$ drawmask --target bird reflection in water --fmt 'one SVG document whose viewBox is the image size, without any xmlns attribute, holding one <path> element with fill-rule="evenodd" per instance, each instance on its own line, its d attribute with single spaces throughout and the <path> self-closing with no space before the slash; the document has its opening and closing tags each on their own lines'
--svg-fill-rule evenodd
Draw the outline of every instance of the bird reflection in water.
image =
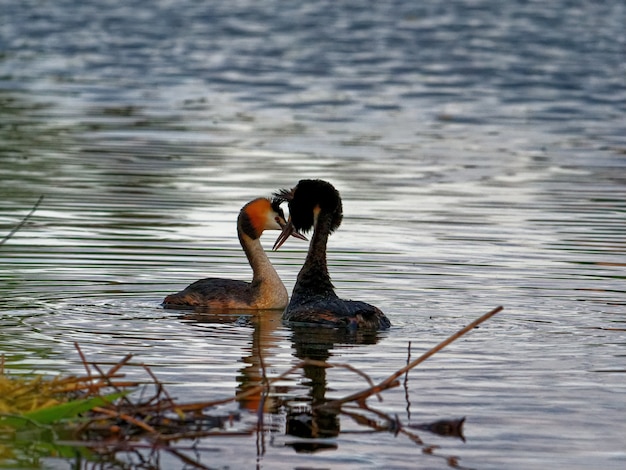
<svg viewBox="0 0 626 470">
<path fill-rule="evenodd" d="M 286 434 L 300 439 L 286 443 L 298 452 L 314 452 L 327 449 L 337 449 L 337 444 L 332 441 L 320 441 L 319 439 L 338 437 L 340 429 L 339 409 L 333 408 L 319 407 L 327 402 L 326 393 L 328 387 L 326 375 L 327 368 L 320 365 L 307 364 L 303 368 L 305 383 L 309 388 L 308 397 L 300 397 L 284 402 L 287 413 Z M 307 326 L 298 326 L 292 325 L 292 344 L 295 356 L 300 359 L 309 359 L 325 362 L 332 356 L 332 351 L 338 344 L 376 344 L 378 337 L 377 332 L 373 331 L 352 330 L 328 328 L 311 328 Z"/>
<path fill-rule="evenodd" d="M 337 437 L 340 432 L 339 410 L 319 406 L 327 402 L 326 393 L 328 386 L 326 374 L 327 368 L 320 365 L 308 364 L 302 368 L 303 379 L 293 384 L 285 384 L 290 378 L 268 387 L 258 387 L 265 383 L 268 372 L 275 365 L 273 360 L 284 337 L 284 324 L 281 319 L 282 312 L 274 310 L 263 310 L 251 315 L 239 316 L 234 312 L 219 315 L 195 312 L 184 315 L 182 319 L 196 323 L 230 323 L 253 327 L 250 346 L 245 348 L 241 360 L 243 366 L 238 370 L 236 395 L 244 395 L 238 400 L 240 409 L 256 415 L 261 423 L 257 432 L 264 440 L 266 433 L 275 436 L 283 433 L 287 435 L 286 439 L 281 439 L 282 445 L 290 446 L 297 452 L 313 452 L 338 448 L 336 443 L 325 439 Z M 312 328 L 308 326 L 290 325 L 293 355 L 301 360 L 308 359 L 325 362 L 333 356 L 333 349 L 340 345 L 365 345 L 377 343 L 380 333 L 372 330 L 350 330 L 343 328 Z M 307 394 L 301 394 L 304 386 Z"/>
</svg>

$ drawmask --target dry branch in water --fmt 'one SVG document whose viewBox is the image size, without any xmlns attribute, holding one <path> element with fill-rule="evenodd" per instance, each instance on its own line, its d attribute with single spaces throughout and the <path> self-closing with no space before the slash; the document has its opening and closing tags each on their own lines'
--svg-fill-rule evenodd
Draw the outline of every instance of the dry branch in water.
<svg viewBox="0 0 626 470">
<path fill-rule="evenodd" d="M 380 393 L 399 384 L 397 379 L 503 309 L 497 307 L 466 326 L 411 362 L 409 349 L 407 364 L 376 385 L 369 376 L 351 365 L 306 359 L 300 361 L 280 375 L 269 378 L 264 375 L 261 383 L 229 398 L 195 403 L 177 404 L 168 393 L 163 385 L 146 365 L 141 365 L 149 377 L 148 385 L 154 387 L 154 393 L 146 398 L 134 398 L 129 394 L 142 384 L 136 381 L 122 381 L 124 368 L 132 366 L 130 353 L 105 372 L 97 363 L 89 362 L 76 343 L 75 345 L 86 371 L 86 376 L 53 380 L 56 394 L 67 394 L 69 398 L 82 400 L 99 397 L 116 396 L 114 400 L 93 406 L 83 417 L 82 421 L 65 423 L 73 431 L 76 441 L 87 447 L 114 454 L 119 451 L 127 452 L 149 444 L 154 449 L 164 449 L 171 453 L 176 451 L 171 442 L 215 435 L 223 436 L 248 435 L 263 432 L 263 399 L 257 412 L 258 426 L 241 425 L 239 429 L 225 430 L 225 426 L 239 420 L 238 412 L 215 415 L 215 407 L 222 404 L 241 401 L 252 395 L 268 396 L 271 385 L 282 380 L 303 368 L 311 366 L 323 368 L 343 368 L 357 374 L 366 381 L 368 388 L 348 396 L 312 406 L 312 413 L 322 413 L 330 411 L 350 417 L 358 424 L 367 427 L 373 432 L 390 432 L 403 435 L 421 447 L 424 453 L 432 453 L 433 447 L 425 444 L 410 428 L 463 438 L 462 427 L 465 418 L 458 420 L 443 420 L 433 423 L 403 426 L 398 417 L 375 410 L 366 404 L 366 399 L 375 394 L 382 401 Z M 0 358 L 0 379 L 5 362 Z M 212 415 L 206 414 L 210 410 L 214 411 Z M 448 459 L 456 458 L 439 456 Z"/>
<path fill-rule="evenodd" d="M 320 406 L 329 407 L 336 407 L 349 402 L 357 402 L 365 400 L 369 396 L 399 385 L 398 378 L 447 346 L 494 315 L 501 311 L 503 307 L 499 306 L 479 318 L 435 346 L 415 360 L 411 362 L 391 375 L 380 383 L 360 392 L 348 396 L 341 399 L 332 400 Z"/>
<path fill-rule="evenodd" d="M 22 219 L 20 223 L 11 230 L 0 242 L 0 246 L 7 242 L 10 238 L 14 236 L 15 233 L 20 230 L 37 209 L 44 197 L 42 194 L 38 199 L 33 207 L 27 215 Z"/>
<path fill-rule="evenodd" d="M 365 404 L 365 400 L 369 397 L 376 394 L 381 401 L 379 393 L 399 384 L 397 379 L 403 374 L 414 368 L 465 334 L 490 318 L 502 310 L 500 306 L 483 315 L 403 367 L 378 384 L 374 384 L 368 375 L 348 364 L 338 364 L 308 359 L 302 360 L 286 371 L 279 375 L 271 378 L 265 377 L 262 383 L 232 397 L 228 398 L 197 403 L 177 404 L 168 395 L 161 399 L 154 399 L 142 406 L 134 405 L 134 416 L 141 415 L 150 416 L 152 421 L 159 421 L 159 415 L 172 411 L 178 416 L 192 414 L 196 416 L 203 411 L 227 403 L 239 401 L 256 394 L 268 392 L 271 385 L 284 379 L 299 370 L 307 366 L 315 366 L 325 368 L 344 368 L 361 376 L 369 384 L 369 388 L 340 399 L 332 400 L 318 406 L 315 408 L 337 408 L 348 403 L 356 403 L 360 409 L 372 412 Z M 387 428 L 397 426 L 396 433 L 401 429 L 398 420 L 383 414 L 378 416 L 388 421 Z M 194 437 L 194 432 L 187 432 L 179 430 L 175 433 L 177 438 L 188 437 Z M 159 440 L 170 440 L 164 435 L 156 431 L 159 426 L 154 426 L 153 437 Z M 158 395 L 167 393 L 151 372 L 149 372 L 158 388 Z M 461 429 L 464 420 L 459 420 L 456 431 L 449 433 L 462 436 Z M 116 410 L 119 416 L 131 415 L 130 411 Z M 422 429 L 431 430 L 436 428 L 425 425 Z M 109 372 L 117 372 L 118 366 L 112 368 Z M 208 435 L 205 428 L 200 435 Z M 162 419 L 172 422 L 170 416 Z M 453 425 L 456 421 L 446 422 Z M 351 414 L 354 420 L 356 415 Z M 126 357 L 124 363 L 130 358 Z M 262 414 L 262 410 L 257 411 Z"/>
</svg>

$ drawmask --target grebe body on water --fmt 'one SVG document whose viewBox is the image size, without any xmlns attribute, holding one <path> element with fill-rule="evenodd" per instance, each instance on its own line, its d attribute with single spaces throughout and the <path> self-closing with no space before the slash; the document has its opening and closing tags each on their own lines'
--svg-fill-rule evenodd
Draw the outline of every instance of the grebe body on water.
<svg viewBox="0 0 626 470">
<path fill-rule="evenodd" d="M 390 328 L 391 323 L 382 311 L 376 307 L 361 301 L 345 300 L 339 298 L 336 294 L 327 269 L 327 241 L 330 234 L 340 226 L 343 217 L 342 203 L 339 193 L 330 183 L 320 180 L 301 180 L 293 189 L 281 191 L 274 196 L 288 202 L 290 216 L 287 224 L 276 241 L 273 249 L 278 249 L 294 232 L 314 230 L 305 262 L 298 275 L 291 299 L 284 312 L 283 319 L 290 322 L 311 323 L 335 327 L 378 329 Z"/>
<path fill-rule="evenodd" d="M 246 204 L 240 211 L 237 222 L 237 231 L 239 240 L 253 271 L 253 278 L 251 282 L 230 279 L 208 278 L 196 281 L 180 292 L 169 295 L 162 301 L 165 307 L 185 306 L 196 307 L 204 307 L 217 310 L 232 309 L 282 309 L 288 304 L 288 292 L 264 250 L 259 239 L 264 230 L 280 230 L 287 225 L 280 204 L 282 200 L 276 199 L 258 198 Z M 307 240 L 303 236 L 296 232 L 291 235 Z"/>
</svg>

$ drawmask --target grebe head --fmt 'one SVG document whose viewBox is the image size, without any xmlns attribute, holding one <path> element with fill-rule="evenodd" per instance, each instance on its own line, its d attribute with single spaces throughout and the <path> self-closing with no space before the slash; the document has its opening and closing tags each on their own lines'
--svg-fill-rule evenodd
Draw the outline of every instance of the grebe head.
<svg viewBox="0 0 626 470">
<path fill-rule="evenodd" d="M 296 186 L 289 190 L 282 190 L 274 195 L 280 200 L 288 202 L 290 215 L 286 225 L 274 246 L 275 250 L 279 248 L 294 231 L 307 231 L 314 227 L 320 212 L 331 214 L 331 222 L 330 229 L 331 233 L 339 227 L 343 218 L 341 198 L 338 191 L 328 182 L 321 180 L 300 180 Z"/>
<path fill-rule="evenodd" d="M 258 198 L 251 201 L 242 208 L 239 215 L 238 223 L 244 233 L 253 240 L 259 238 L 262 234 L 264 230 L 282 230 L 287 224 L 282 208 L 280 206 L 282 200 L 276 197 L 272 199 L 264 198 Z M 289 235 L 306 240 L 306 238 L 295 230 Z"/>
</svg>

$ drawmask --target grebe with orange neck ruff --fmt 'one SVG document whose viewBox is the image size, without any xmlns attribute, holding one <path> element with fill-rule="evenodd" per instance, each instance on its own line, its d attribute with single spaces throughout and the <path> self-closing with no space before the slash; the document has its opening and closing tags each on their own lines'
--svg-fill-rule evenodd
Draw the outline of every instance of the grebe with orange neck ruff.
<svg viewBox="0 0 626 470">
<path fill-rule="evenodd" d="M 168 295 L 163 302 L 164 307 L 178 307 L 183 306 L 207 308 L 213 310 L 244 309 L 282 309 L 288 304 L 288 292 L 261 245 L 260 238 L 264 230 L 280 230 L 285 227 L 286 223 L 279 199 L 258 198 L 247 203 L 240 211 L 237 222 L 237 231 L 239 240 L 253 271 L 252 282 L 219 278 L 207 278 L 196 281 L 180 292 Z M 295 238 L 307 239 L 294 231 Z"/>
</svg>

